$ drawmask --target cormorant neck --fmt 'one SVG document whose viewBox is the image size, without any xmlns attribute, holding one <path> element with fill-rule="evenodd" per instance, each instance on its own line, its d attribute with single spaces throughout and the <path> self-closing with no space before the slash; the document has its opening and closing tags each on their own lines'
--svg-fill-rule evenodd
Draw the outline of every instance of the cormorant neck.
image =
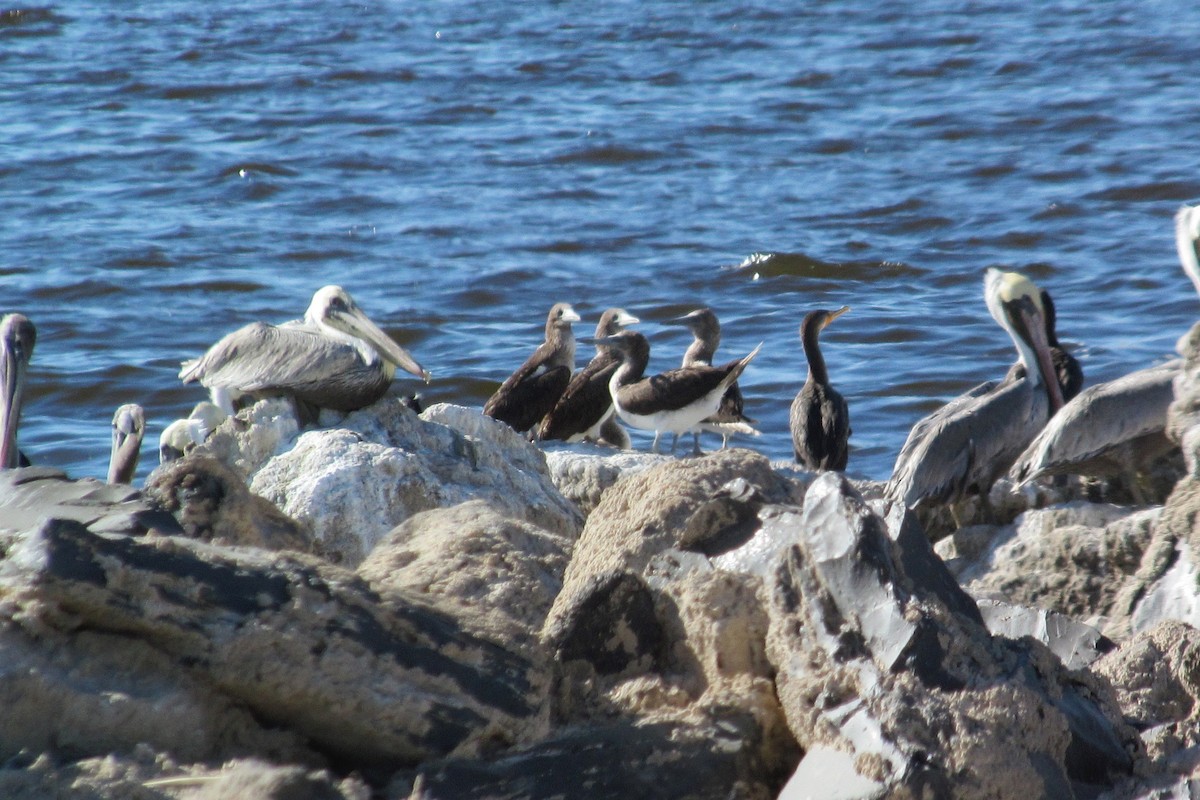
<svg viewBox="0 0 1200 800">
<path fill-rule="evenodd" d="M 811 381 L 820 384 L 828 384 L 828 375 L 825 361 L 819 347 L 818 338 L 821 328 L 816 324 L 809 324 L 807 320 L 801 334 L 803 348 L 809 367 L 808 376 Z"/>
</svg>

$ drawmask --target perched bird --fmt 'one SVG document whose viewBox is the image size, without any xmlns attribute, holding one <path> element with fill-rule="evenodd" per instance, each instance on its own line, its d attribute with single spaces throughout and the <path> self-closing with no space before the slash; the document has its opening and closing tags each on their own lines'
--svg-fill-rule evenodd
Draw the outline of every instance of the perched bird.
<svg viewBox="0 0 1200 800">
<path fill-rule="evenodd" d="M 1181 361 L 1175 361 L 1134 372 L 1084 390 L 1061 408 L 1014 462 L 1009 474 L 1021 486 L 1045 475 L 1072 474 L 1100 477 L 1125 476 L 1135 499 L 1143 500 L 1136 477 L 1139 470 L 1174 447 L 1166 435 L 1167 413 L 1174 396 L 1173 381 L 1180 371 Z"/>
<path fill-rule="evenodd" d="M 30 465 L 18 448 L 17 437 L 23 402 L 25 377 L 36 341 L 36 328 L 28 318 L 18 313 L 10 313 L 0 319 L 0 470 Z"/>
<path fill-rule="evenodd" d="M 1183 269 L 1193 283 L 1198 293 L 1200 293 L 1200 206 L 1185 206 L 1180 207 L 1175 216 L 1175 229 L 1177 250 Z"/>
<path fill-rule="evenodd" d="M 1050 358 L 1041 295 L 1034 283 L 1020 274 L 991 269 L 985 274 L 985 298 L 992 317 L 1010 334 L 1025 368 L 1025 376 L 1011 382 L 982 384 L 916 423 L 898 457 L 886 490 L 887 496 L 912 508 L 923 502 L 954 503 L 971 491 L 986 495 L 995 479 L 1004 473 L 1062 403 L 1061 390 Z"/>
<path fill-rule="evenodd" d="M 1077 359 L 1061 346 L 1056 333 L 1057 320 L 1055 306 L 1049 293 L 1042 288 L 1041 297 L 1046 325 L 1046 335 L 1052 362 L 1065 403 L 1080 393 L 1084 379 L 1082 368 Z M 1005 382 L 1025 376 L 1024 364 L 1018 360 L 1010 369 Z"/>
<path fill-rule="evenodd" d="M 210 390 L 214 402 L 232 416 L 242 396 L 255 398 L 281 396 L 293 398 L 300 423 L 314 422 L 322 408 L 353 412 L 382 398 L 391 383 L 398 367 L 428 381 L 431 375 L 364 314 L 346 291 L 338 286 L 325 286 L 315 293 L 303 319 L 276 326 L 255 322 L 227 335 L 211 347 L 200 359 L 184 362 L 179 376 L 184 384 L 197 381 Z"/>
<path fill-rule="evenodd" d="M 163 430 L 159 440 L 159 452 L 160 464 L 181 458 L 197 445 L 202 444 L 208 436 L 227 416 L 224 410 L 210 401 L 201 401 L 194 408 L 189 417 L 174 421 Z"/>
<path fill-rule="evenodd" d="M 848 305 L 834 311 L 818 310 L 807 313 L 800 326 L 800 337 L 808 365 L 806 382 L 794 399 L 790 412 L 790 426 L 796 461 L 810 470 L 845 470 L 848 458 L 848 440 L 851 432 L 848 406 L 842 395 L 830 384 L 825 362 L 818 343 L 819 333 L 835 319 L 850 310 Z"/>
<path fill-rule="evenodd" d="M 627 326 L 638 323 L 639 319 L 618 308 L 610 308 L 603 313 L 595 330 L 596 354 L 584 368 L 575 374 L 551 411 L 538 424 L 535 437 L 540 440 L 593 441 L 602 440 L 626 450 L 629 446 L 629 436 L 617 422 L 608 385 L 621 360 L 608 345 L 598 342 L 603 338 L 617 334 Z"/>
<path fill-rule="evenodd" d="M 602 340 L 621 355 L 622 362 L 610 380 L 610 389 L 617 415 L 632 427 L 655 432 L 652 451 L 658 453 L 661 434 L 666 432 L 678 435 L 693 428 L 702 420 L 713 415 L 729 386 L 736 381 L 761 348 L 761 344 L 746 356 L 719 367 L 699 366 L 674 369 L 651 377 L 643 377 L 649 361 L 649 344 L 644 336 L 634 331 L 628 330 Z"/>
<path fill-rule="evenodd" d="M 145 416 L 143 408 L 136 404 L 124 404 L 117 409 L 112 420 L 112 446 L 107 477 L 107 483 L 126 484 L 131 483 L 140 457 L 140 450 L 145 430 Z"/>
<path fill-rule="evenodd" d="M 575 355 L 575 341 L 571 324 L 581 319 L 568 303 L 557 303 L 551 308 L 546 321 L 544 341 L 534 352 L 510 377 L 506 379 L 484 405 L 483 413 L 507 424 L 518 432 L 527 432 L 550 412 L 569 384 L 574 369 Z"/>
<path fill-rule="evenodd" d="M 744 415 L 744 399 L 738 385 L 735 381 L 727 390 L 715 414 L 703 420 L 691 431 L 693 436 L 693 453 L 700 454 L 700 431 L 706 431 L 721 435 L 723 440 L 722 448 L 727 447 L 729 439 L 735 432 L 756 436 L 760 433 L 752 427 L 754 421 Z M 685 352 L 681 367 L 711 366 L 720 343 L 721 329 L 718 318 L 710 308 L 700 308 L 675 319 L 667 320 L 667 324 L 681 324 L 686 326 L 693 335 L 693 341 Z M 673 452 L 676 443 L 672 443 Z"/>
</svg>

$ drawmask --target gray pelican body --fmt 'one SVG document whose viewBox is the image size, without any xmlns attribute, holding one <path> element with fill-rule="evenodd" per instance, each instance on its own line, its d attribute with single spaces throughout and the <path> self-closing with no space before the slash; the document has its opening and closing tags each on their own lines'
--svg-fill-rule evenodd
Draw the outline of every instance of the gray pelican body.
<svg viewBox="0 0 1200 800">
<path fill-rule="evenodd" d="M 609 388 L 617 415 L 629 425 L 644 430 L 653 430 L 655 434 L 652 450 L 657 453 L 662 432 L 673 433 L 676 438 L 716 412 L 728 387 L 734 383 L 761 348 L 761 344 L 745 357 L 719 367 L 699 366 L 676 369 L 650 377 L 643 377 L 649 358 L 649 343 L 640 333 L 628 330 L 603 340 L 621 354 L 622 362 L 610 380 Z"/>
<path fill-rule="evenodd" d="M 844 470 L 848 460 L 848 440 L 851 432 L 848 406 L 844 398 L 830 385 L 826 365 L 818 343 L 819 333 L 833 320 L 850 310 L 847 305 L 835 311 L 819 310 L 807 313 L 800 327 L 800 336 L 808 365 L 806 382 L 791 404 L 789 421 L 796 461 L 810 470 Z"/>
<path fill-rule="evenodd" d="M 550 412 L 569 384 L 574 370 L 575 356 L 575 339 L 570 325 L 581 318 L 568 303 L 557 303 L 551 308 L 546 321 L 544 341 L 526 361 L 510 376 L 500 386 L 484 405 L 483 413 L 507 424 L 518 432 L 528 431 Z"/>
<path fill-rule="evenodd" d="M 1019 352 L 1027 376 L 1010 382 L 982 384 L 923 419 L 912 429 L 900 453 L 886 489 L 887 496 L 912 508 L 924 501 L 952 503 L 974 490 L 985 496 L 996 478 L 1005 472 L 1063 402 L 1049 353 L 1040 294 L 1036 286 L 1022 275 L 989 269 L 985 277 L 985 296 L 991 316 L 1008 332 Z"/>
<path fill-rule="evenodd" d="M 211 401 L 201 401 L 194 408 L 189 417 L 174 421 L 163 430 L 159 440 L 159 454 L 160 464 L 165 463 L 181 458 L 197 445 L 202 444 L 208 436 L 227 416 L 225 411 Z"/>
<path fill-rule="evenodd" d="M 1057 337 L 1056 327 L 1057 323 L 1056 309 L 1050 294 L 1043 288 L 1040 293 L 1046 326 L 1046 337 L 1052 361 L 1064 402 L 1070 401 L 1081 391 L 1084 380 L 1082 368 L 1077 359 L 1062 347 Z M 1005 381 L 1010 381 L 1026 376 L 1024 364 L 1019 360 L 1011 367 Z"/>
<path fill-rule="evenodd" d="M 614 420 L 615 415 L 608 383 L 622 360 L 608 345 L 596 342 L 596 354 L 586 366 L 574 376 L 551 411 L 542 420 L 537 427 L 536 438 L 540 440 L 565 440 L 570 442 L 603 440 L 624 449 L 629 448 L 629 436 Z M 617 334 L 627 326 L 638 323 L 639 319 L 618 308 L 610 308 L 603 313 L 595 331 L 596 340 Z"/>
<path fill-rule="evenodd" d="M 1142 466 L 1173 447 L 1166 434 L 1168 408 L 1173 400 L 1173 380 L 1180 373 L 1181 361 L 1175 361 L 1130 373 L 1115 380 L 1090 387 L 1065 404 L 1052 418 L 1014 463 L 1010 475 L 1020 486 L 1044 476 L 1060 474 L 1076 474 L 1103 477 L 1124 474 L 1131 477 Z M 1138 492 L 1136 481 L 1130 479 L 1130 487 L 1136 496 Z"/>
<path fill-rule="evenodd" d="M 722 448 L 727 447 L 729 439 L 735 432 L 756 436 L 760 433 L 752 427 L 754 421 L 744 415 L 744 399 L 736 380 L 726 391 L 715 414 L 701 421 L 693 430 L 693 453 L 700 454 L 700 431 L 708 431 L 722 436 Z M 666 321 L 670 324 L 684 324 L 693 335 L 693 341 L 683 356 L 681 367 L 711 366 L 720 342 L 721 330 L 718 318 L 710 308 L 701 308 L 681 317 Z"/>
<path fill-rule="evenodd" d="M 124 404 L 117 409 L 112 420 L 112 446 L 107 477 L 107 483 L 122 484 L 131 483 L 138 464 L 145 428 L 145 416 L 142 407 L 136 404 Z"/>
<path fill-rule="evenodd" d="M 17 438 L 23 400 L 25 378 L 36 340 L 36 328 L 28 318 L 18 312 L 4 316 L 0 323 L 0 469 L 6 469 L 27 466 L 28 462 L 18 449 Z"/>
<path fill-rule="evenodd" d="M 185 362 L 179 376 L 184 383 L 197 381 L 211 390 L 213 401 L 231 415 L 235 411 L 234 402 L 244 395 L 259 397 L 285 396 L 294 399 L 301 422 L 315 421 L 320 408 L 351 412 L 369 405 L 384 396 L 398 367 L 429 381 L 429 373 L 362 312 L 345 290 L 337 286 L 326 286 L 316 292 L 303 319 L 277 326 L 254 322 L 223 337 L 198 360 Z"/>
</svg>

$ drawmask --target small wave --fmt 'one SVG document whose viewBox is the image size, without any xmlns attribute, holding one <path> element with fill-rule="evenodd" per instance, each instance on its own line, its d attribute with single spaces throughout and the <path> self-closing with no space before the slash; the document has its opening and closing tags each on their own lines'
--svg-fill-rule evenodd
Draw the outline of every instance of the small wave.
<svg viewBox="0 0 1200 800">
<path fill-rule="evenodd" d="M 69 18 L 58 14 L 48 7 L 0 10 L 0 36 L 49 36 L 58 34 L 62 26 L 68 22 Z"/>
<path fill-rule="evenodd" d="M 168 87 L 160 90 L 160 96 L 167 100 L 209 100 L 227 95 L 245 93 L 261 93 L 272 88 L 267 84 L 258 82 L 233 84 L 199 84 Z"/>
<path fill-rule="evenodd" d="M 860 261 L 826 262 L 801 253 L 756 252 L 732 268 L 739 271 L 752 271 L 762 276 L 773 277 L 788 275 L 827 279 L 857 280 L 869 282 L 880 279 L 922 275 L 923 271 L 902 262 L 888 261 Z"/>
<path fill-rule="evenodd" d="M 283 177 L 296 177 L 299 173 L 288 168 L 267 162 L 241 162 L 225 168 L 218 173 L 220 178 L 225 178 L 233 176 L 245 177 L 247 173 L 255 173 Z"/>
<path fill-rule="evenodd" d="M 1174 180 L 1113 187 L 1086 195 L 1087 199 L 1115 202 L 1153 202 L 1170 201 L 1182 203 L 1200 194 L 1200 183 L 1193 181 Z"/>
<path fill-rule="evenodd" d="M 575 150 L 552 158 L 550 163 L 563 164 L 571 164 L 575 163 L 601 165 L 609 165 L 658 160 L 664 155 L 660 152 L 616 145 L 603 145 Z"/>
</svg>

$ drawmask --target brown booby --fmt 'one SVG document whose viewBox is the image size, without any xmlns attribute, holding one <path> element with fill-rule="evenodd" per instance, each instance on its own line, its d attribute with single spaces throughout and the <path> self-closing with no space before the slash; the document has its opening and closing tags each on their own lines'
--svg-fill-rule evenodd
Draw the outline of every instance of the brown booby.
<svg viewBox="0 0 1200 800">
<path fill-rule="evenodd" d="M 991 316 L 1008 332 L 1018 350 L 1026 376 L 1011 382 L 982 384 L 919 421 L 911 431 L 899 455 L 885 491 L 888 497 L 912 508 L 923 502 L 953 503 L 973 491 L 985 496 L 998 475 L 1002 475 L 1062 404 L 1061 390 L 1050 359 L 1040 292 L 1033 282 L 1019 274 L 988 269 L 984 279 L 985 297 Z"/>
<path fill-rule="evenodd" d="M 0 469 L 5 469 L 28 466 L 29 462 L 18 449 L 17 438 L 23 402 L 25 377 L 36 341 L 36 328 L 28 318 L 18 313 L 12 313 L 4 316 L 0 323 Z"/>
<path fill-rule="evenodd" d="M 810 311 L 803 319 L 799 331 L 808 366 L 806 381 L 791 405 L 789 420 L 796 461 L 810 470 L 844 470 L 848 460 L 848 440 L 851 432 L 848 405 L 843 396 L 830 384 L 826 364 L 818 343 L 819 333 L 835 319 L 850 310 L 848 305 L 835 311 L 821 310 Z"/>
<path fill-rule="evenodd" d="M 662 433 L 667 432 L 679 436 L 716 412 L 727 389 L 742 373 L 761 348 L 761 342 L 749 355 L 719 367 L 701 366 L 674 369 L 651 377 L 643 377 L 649 361 L 649 343 L 641 333 L 627 330 L 602 340 L 621 355 L 622 362 L 610 380 L 610 389 L 617 415 L 629 425 L 644 430 L 653 430 L 655 434 L 652 450 L 657 453 Z"/>
<path fill-rule="evenodd" d="M 528 431 L 550 412 L 570 382 L 575 363 L 575 342 L 571 324 L 581 319 L 568 303 L 557 303 L 551 308 L 546 321 L 544 341 L 534 352 L 510 377 L 506 379 L 484 405 L 483 413 L 507 424 L 519 432 Z"/>
<path fill-rule="evenodd" d="M 728 441 L 733 434 L 740 433 L 756 436 L 760 433 L 752 427 L 755 421 L 743 415 L 744 399 L 738 385 L 735 381 L 727 390 L 715 414 L 703 420 L 691 431 L 693 436 L 693 453 L 700 454 L 700 433 L 705 430 L 722 436 L 722 449 L 728 446 Z M 680 317 L 668 320 L 667 324 L 681 324 L 686 326 L 693 335 L 693 340 L 685 352 L 681 363 L 681 367 L 711 366 L 720 343 L 721 327 L 716 315 L 710 308 L 700 308 Z"/>
<path fill-rule="evenodd" d="M 622 360 L 609 346 L 596 341 L 596 354 L 587 365 L 574 376 L 552 410 L 541 421 L 537 427 L 535 437 L 540 440 L 563 440 L 571 442 L 601 440 L 624 449 L 629 448 L 629 436 L 613 419 L 615 415 L 608 383 Z M 610 308 L 603 313 L 595 330 L 595 339 L 599 340 L 616 334 L 640 320 L 619 308 Z"/>
<path fill-rule="evenodd" d="M 122 484 L 131 484 L 140 456 L 140 450 L 145 430 L 145 416 L 143 408 L 136 404 L 124 404 L 117 409 L 112 420 L 112 445 L 107 478 L 107 483 Z"/>
<path fill-rule="evenodd" d="M 197 381 L 210 390 L 213 401 L 231 416 L 244 395 L 254 398 L 281 396 L 293 398 L 301 424 L 315 421 L 321 408 L 350 412 L 374 403 L 385 394 L 398 367 L 428 381 L 431 376 L 364 313 L 344 289 L 333 285 L 321 288 L 314 295 L 303 319 L 276 326 L 255 322 L 223 337 L 199 359 L 184 362 L 179 376 L 184 384 Z"/>
</svg>

